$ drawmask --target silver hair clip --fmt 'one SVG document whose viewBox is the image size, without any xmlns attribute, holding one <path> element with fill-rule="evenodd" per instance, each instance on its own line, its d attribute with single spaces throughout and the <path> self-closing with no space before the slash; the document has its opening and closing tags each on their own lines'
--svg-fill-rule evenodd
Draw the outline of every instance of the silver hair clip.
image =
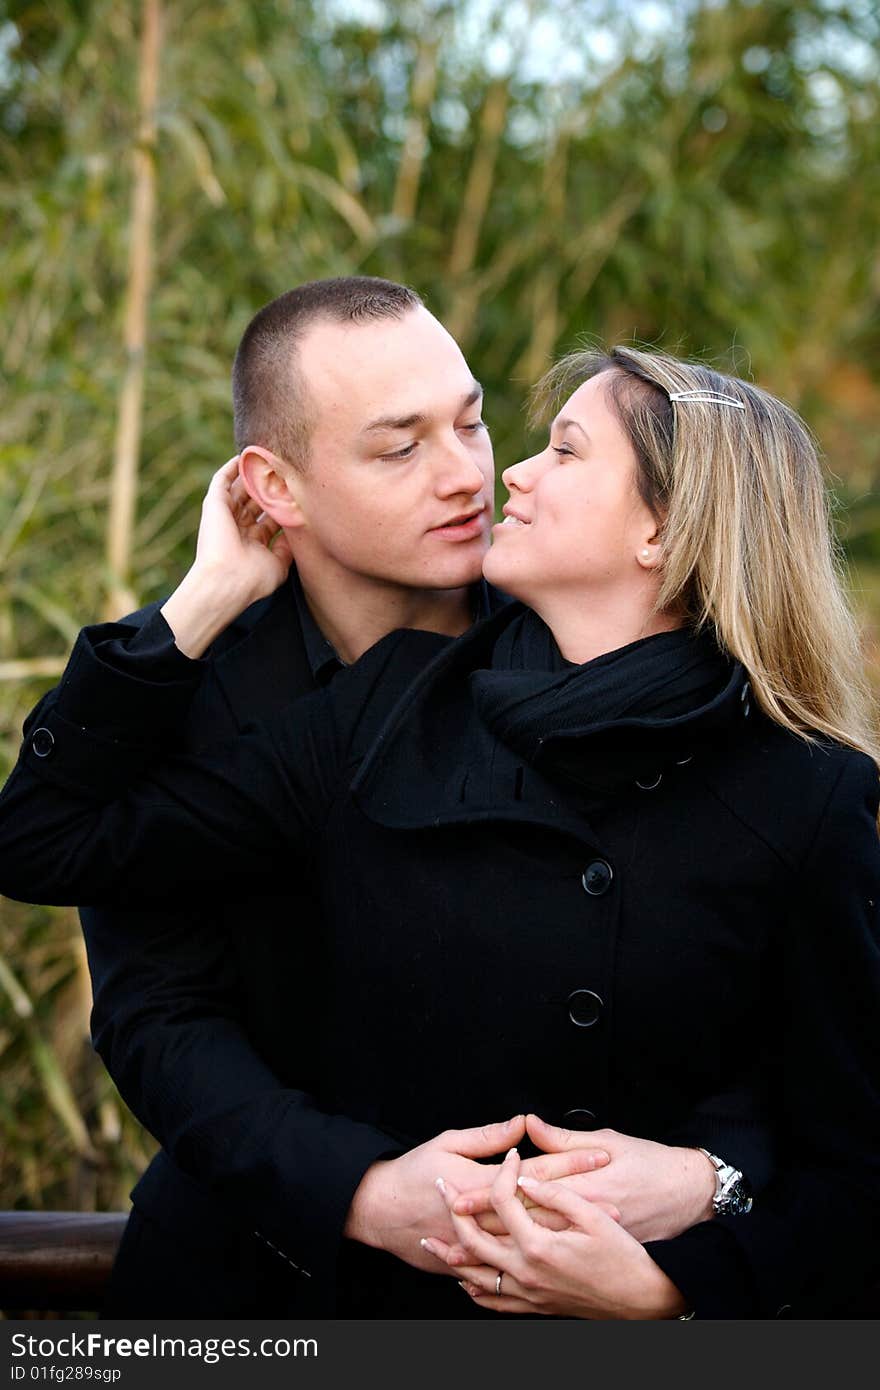
<svg viewBox="0 0 880 1390">
<path fill-rule="evenodd" d="M 697 388 L 678 392 L 672 392 L 668 393 L 670 401 L 676 401 L 725 405 L 731 406 L 736 409 L 745 410 L 745 404 L 725 394 L 706 389 Z"/>
</svg>

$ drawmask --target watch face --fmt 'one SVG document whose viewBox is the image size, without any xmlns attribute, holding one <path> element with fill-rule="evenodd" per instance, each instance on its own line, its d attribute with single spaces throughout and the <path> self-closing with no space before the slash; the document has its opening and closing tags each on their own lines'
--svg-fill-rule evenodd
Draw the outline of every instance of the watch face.
<svg viewBox="0 0 880 1390">
<path fill-rule="evenodd" d="M 722 1192 L 716 1200 L 716 1213 L 722 1215 L 745 1215 L 751 1210 L 753 1203 L 751 1187 L 747 1179 L 741 1174 L 736 1174 L 733 1181 Z"/>
</svg>

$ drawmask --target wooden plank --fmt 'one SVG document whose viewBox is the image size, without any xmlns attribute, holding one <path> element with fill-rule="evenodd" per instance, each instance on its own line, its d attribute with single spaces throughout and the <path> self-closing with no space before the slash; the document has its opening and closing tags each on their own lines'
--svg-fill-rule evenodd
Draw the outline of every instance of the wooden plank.
<svg viewBox="0 0 880 1390">
<path fill-rule="evenodd" d="M 61 1310 L 68 1309 L 88 1310 L 98 1308 L 127 1220 L 127 1213 L 22 1212 L 0 1212 L 0 1307 L 7 1309 Z"/>
</svg>

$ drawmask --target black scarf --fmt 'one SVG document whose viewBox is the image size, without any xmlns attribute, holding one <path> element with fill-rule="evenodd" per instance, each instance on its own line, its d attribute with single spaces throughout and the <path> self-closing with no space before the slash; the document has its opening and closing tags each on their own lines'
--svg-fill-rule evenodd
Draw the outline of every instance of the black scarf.
<svg viewBox="0 0 880 1390">
<path fill-rule="evenodd" d="M 563 659 L 547 625 L 528 609 L 504 629 L 495 645 L 491 670 L 476 671 L 470 676 L 474 703 L 485 726 L 529 763 L 547 762 L 554 742 L 565 749 L 563 771 L 574 775 L 580 759 L 571 757 L 577 736 L 603 732 L 614 736 L 616 725 L 625 724 L 618 732 L 630 731 L 629 740 L 611 737 L 619 756 L 628 741 L 640 759 L 651 744 L 651 726 L 668 721 L 687 724 L 685 717 L 710 705 L 728 685 L 735 665 L 721 652 L 711 632 L 697 634 L 687 627 L 647 637 L 575 667 Z M 666 754 L 659 761 L 682 751 L 680 738 L 658 740 Z"/>
</svg>

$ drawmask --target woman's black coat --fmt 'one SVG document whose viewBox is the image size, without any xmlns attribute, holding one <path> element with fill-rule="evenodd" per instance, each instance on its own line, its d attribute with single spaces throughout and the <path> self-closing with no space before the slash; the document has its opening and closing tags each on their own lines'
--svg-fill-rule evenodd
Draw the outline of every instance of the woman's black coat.
<svg viewBox="0 0 880 1390">
<path fill-rule="evenodd" d="M 830 1288 L 845 1291 L 876 1265 L 880 1215 L 877 1007 L 880 995 L 877 769 L 862 755 L 790 736 L 755 711 L 740 667 L 718 697 L 686 718 L 584 728 L 566 745 L 569 764 L 586 770 L 578 785 L 547 774 L 559 749 L 544 748 L 536 767 L 493 738 L 473 711 L 468 676 L 491 663 L 492 644 L 518 611 L 514 605 L 450 646 L 427 634 L 392 633 L 328 691 L 297 707 L 297 728 L 278 720 L 224 749 L 146 770 L 190 699 L 193 665 L 169 654 L 151 695 L 145 728 L 120 655 L 87 634 L 0 800 L 0 890 L 25 900 L 74 901 L 142 895 L 158 877 L 246 893 L 255 873 L 290 883 L 291 930 L 296 931 L 296 885 L 317 866 L 325 898 L 323 1025 L 316 1041 L 317 1102 L 327 1121 L 290 1157 L 293 1174 L 340 1162 L 356 1136 L 351 1188 L 372 1158 L 410 1147 L 441 1131 L 533 1109 L 552 1121 L 670 1139 L 678 1122 L 709 1099 L 746 1086 L 771 1116 L 778 1136 L 778 1171 L 749 1215 L 708 1222 L 650 1251 L 701 1314 L 712 1316 L 828 1315 Z M 355 1246 L 353 1286 L 398 1279 L 374 1253 Z M 404 691 L 414 683 L 386 723 L 388 683 Z M 439 654 L 419 674 L 433 643 Z"/>
</svg>

